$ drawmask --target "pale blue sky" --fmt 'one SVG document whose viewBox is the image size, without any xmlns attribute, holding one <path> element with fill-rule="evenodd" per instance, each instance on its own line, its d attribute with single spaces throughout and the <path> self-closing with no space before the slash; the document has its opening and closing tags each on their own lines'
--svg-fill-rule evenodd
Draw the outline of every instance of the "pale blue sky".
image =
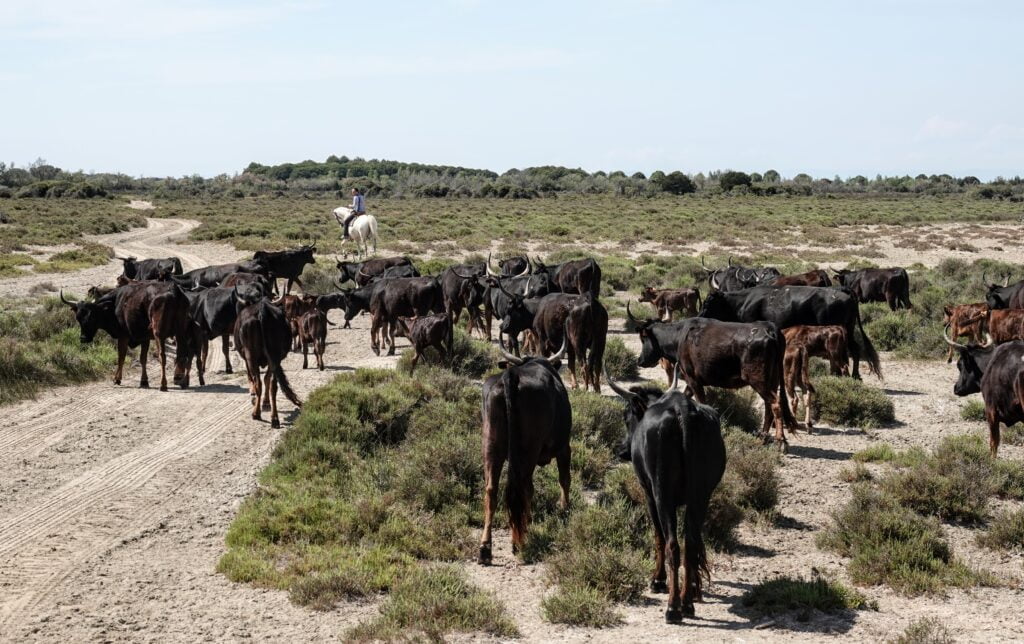
<svg viewBox="0 0 1024 644">
<path fill-rule="evenodd" d="M 497 171 L 546 164 L 609 170 L 779 170 L 785 177 L 805 171 L 816 176 L 933 173 L 974 174 L 982 178 L 1024 173 L 1024 85 L 1019 81 L 1024 53 L 1024 3 L 940 0 L 864 1 L 684 1 L 495 2 L 480 0 L 330 2 L 78 0 L 0 2 L 0 159 L 24 164 L 40 156 L 66 169 L 107 170 L 147 176 L 235 173 L 248 164 L 323 159 L 332 154 L 490 168 Z"/>
</svg>

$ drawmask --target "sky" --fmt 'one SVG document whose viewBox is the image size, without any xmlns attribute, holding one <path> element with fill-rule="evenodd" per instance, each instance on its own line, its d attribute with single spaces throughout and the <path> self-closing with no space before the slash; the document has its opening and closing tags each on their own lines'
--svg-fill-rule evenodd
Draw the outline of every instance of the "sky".
<svg viewBox="0 0 1024 644">
<path fill-rule="evenodd" d="M 688 1 L 650 0 L 529 1 L 465 0 L 347 2 L 240 0 L 35 0 L 0 4 L 0 160 L 25 165 L 39 157 L 68 170 L 123 172 L 137 177 L 236 174 L 252 161 L 271 164 L 346 155 L 498 170 L 551 164 L 595 170 L 704 172 L 725 169 L 834 177 L 946 173 L 986 178 L 1024 174 L 1024 85 L 1019 79 L 1024 55 L 1024 2 L 975 0 Z"/>
</svg>

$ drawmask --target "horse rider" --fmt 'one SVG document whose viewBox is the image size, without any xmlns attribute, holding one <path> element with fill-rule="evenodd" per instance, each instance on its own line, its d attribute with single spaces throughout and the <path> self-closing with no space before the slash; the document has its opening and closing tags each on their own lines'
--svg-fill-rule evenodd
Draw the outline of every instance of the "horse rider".
<svg viewBox="0 0 1024 644">
<path fill-rule="evenodd" d="M 349 231 L 351 222 L 358 216 L 365 214 L 365 199 L 360 190 L 353 188 L 351 192 L 353 197 L 350 214 L 344 219 L 344 239 L 350 239 Z"/>
</svg>

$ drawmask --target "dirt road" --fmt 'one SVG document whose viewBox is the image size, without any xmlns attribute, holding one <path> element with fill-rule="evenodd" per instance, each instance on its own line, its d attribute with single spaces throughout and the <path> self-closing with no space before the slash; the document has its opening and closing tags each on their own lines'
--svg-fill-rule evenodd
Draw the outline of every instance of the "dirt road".
<svg viewBox="0 0 1024 644">
<path fill-rule="evenodd" d="M 224 536 L 238 506 L 252 490 L 280 432 L 250 420 L 243 374 L 225 375 L 220 352 L 214 352 L 208 387 L 186 391 L 139 390 L 137 368 L 128 371 L 121 388 L 106 382 L 54 390 L 36 400 L 5 408 L 0 442 L 0 641 L 164 641 L 230 640 L 318 641 L 337 638 L 347 627 L 377 610 L 374 602 L 353 603 L 324 614 L 291 605 L 284 593 L 231 584 L 213 570 L 224 549 Z M 884 356 L 888 392 L 895 402 L 900 426 L 871 432 L 824 427 L 816 436 L 797 435 L 784 462 L 780 525 L 742 527 L 739 551 L 714 555 L 713 586 L 695 621 L 678 628 L 663 624 L 663 595 L 644 605 L 624 608 L 625 625 L 600 631 L 552 626 L 541 619 L 539 605 L 546 588 L 543 566 L 517 566 L 510 554 L 507 534 L 496 534 L 495 567 L 464 566 L 473 579 L 502 599 L 527 639 L 538 641 L 754 641 L 781 638 L 816 641 L 824 639 L 885 640 L 919 617 L 936 616 L 963 641 L 1013 640 L 1024 636 L 1017 614 L 1020 591 L 1010 588 L 951 591 L 944 597 L 904 598 L 880 587 L 863 590 L 880 604 L 880 611 L 811 619 L 755 620 L 735 610 L 737 596 L 759 580 L 780 573 L 808 576 L 812 567 L 843 578 L 843 560 L 814 546 L 815 533 L 829 522 L 829 512 L 848 498 L 848 486 L 837 478 L 851 453 L 879 439 L 901 446 L 937 444 L 944 436 L 984 430 L 958 418 L 959 400 L 950 391 L 955 368 L 943 363 L 898 362 Z M 241 254 L 226 246 L 175 244 L 195 223 L 178 220 L 151 220 L 148 228 L 101 239 L 120 253 L 148 256 L 179 255 L 187 268 L 237 259 Z M 302 371 L 300 359 L 291 355 L 284 366 L 300 397 L 347 368 L 394 365 L 395 358 L 377 358 L 368 350 L 366 321 L 356 318 L 354 330 L 330 329 L 326 372 Z M 1021 556 L 996 554 L 976 546 L 971 529 L 948 528 L 957 555 L 1019 584 L 1022 573 Z M 114 262 L 102 269 L 46 278 L 75 289 L 93 283 L 111 283 L 121 266 Z M 6 292 L 27 292 L 35 277 L 0 282 Z M 1005 446 L 1001 458 L 1024 459 L 1024 448 Z M 286 429 L 295 410 L 281 397 Z M 658 370 L 647 370 L 646 378 L 663 379 Z M 636 336 L 622 336 L 636 350 Z"/>
</svg>

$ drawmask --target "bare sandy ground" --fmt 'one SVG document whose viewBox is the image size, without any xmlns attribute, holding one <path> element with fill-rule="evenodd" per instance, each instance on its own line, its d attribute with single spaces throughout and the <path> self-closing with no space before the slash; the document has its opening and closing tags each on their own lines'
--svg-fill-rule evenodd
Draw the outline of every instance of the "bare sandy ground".
<svg viewBox="0 0 1024 644">
<path fill-rule="evenodd" d="M 324 614 L 293 606 L 283 593 L 232 584 L 214 571 L 228 526 L 241 501 L 254 490 L 256 476 L 281 433 L 249 419 L 244 374 L 224 375 L 222 355 L 213 352 L 212 374 L 206 388 L 165 392 L 137 389 L 138 368 L 129 370 L 120 388 L 106 382 L 58 389 L 7 409 L 0 432 L 0 641 L 318 641 L 337 638 L 347 627 L 375 613 L 377 601 L 351 603 Z M 881 439 L 900 446 L 937 444 L 944 436 L 983 430 L 958 418 L 961 401 L 950 392 L 956 368 L 942 363 L 899 362 L 885 356 L 886 389 L 895 402 L 899 426 L 867 432 L 833 427 L 795 437 L 782 467 L 783 493 L 778 526 L 743 526 L 738 552 L 714 555 L 713 586 L 696 619 L 672 628 L 663 623 L 664 596 L 652 596 L 646 605 L 624 608 L 625 625 L 600 631 L 553 626 L 542 620 L 538 604 L 547 591 L 543 566 L 518 565 L 512 558 L 506 533 L 496 533 L 495 567 L 482 568 L 468 561 L 463 565 L 472 578 L 504 602 L 528 641 L 642 641 L 885 640 L 919 617 L 936 616 L 962 641 L 1004 641 L 1024 639 L 1018 615 L 1021 591 L 1011 588 L 952 591 L 943 597 L 903 598 L 883 588 L 861 589 L 880 604 L 880 610 L 811 619 L 754 620 L 740 609 L 736 598 L 759 580 L 781 573 L 809 575 L 813 567 L 844 579 L 844 561 L 815 547 L 814 534 L 829 522 L 829 513 L 848 498 L 848 486 L 836 476 L 853 452 Z M 219 244 L 175 244 L 194 222 L 152 219 L 148 228 L 108 238 L 108 245 L 139 257 L 178 255 L 187 267 L 234 260 L 242 254 Z M 352 330 L 330 329 L 326 372 L 301 369 L 300 357 L 290 356 L 285 367 L 300 397 L 342 371 L 367 366 L 392 366 L 396 358 L 379 358 L 369 352 L 366 319 L 357 319 Z M 1023 575 L 1021 556 L 996 554 L 976 547 L 971 530 L 954 526 L 947 529 L 957 555 L 1018 585 Z M 119 270 L 119 262 L 88 278 L 77 274 L 55 277 L 61 286 L 109 283 Z M 26 292 L 34 276 L 1 283 L 12 292 Z M 286 429 L 296 414 L 282 395 L 281 406 Z M 1024 459 L 1024 449 L 1006 446 L 1001 458 Z M 643 375 L 656 380 L 664 375 L 650 369 Z M 636 349 L 635 335 L 621 336 Z"/>
</svg>

